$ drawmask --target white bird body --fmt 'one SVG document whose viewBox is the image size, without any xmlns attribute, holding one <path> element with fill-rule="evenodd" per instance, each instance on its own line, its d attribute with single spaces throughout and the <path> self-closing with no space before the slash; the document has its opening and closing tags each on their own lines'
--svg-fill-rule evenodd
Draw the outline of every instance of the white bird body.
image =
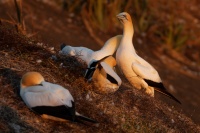
<svg viewBox="0 0 200 133">
<path fill-rule="evenodd" d="M 94 61 L 98 61 L 107 56 L 111 55 L 115 54 L 114 53 L 117 49 L 121 40 L 122 35 L 118 35 L 116 36 L 115 36 L 106 41 L 106 42 L 103 47 L 99 50 L 98 51 L 94 51 L 88 48 L 84 47 L 73 47 L 68 45 L 64 47 L 61 51 L 62 54 L 71 55 L 69 56 L 74 56 L 76 55 L 84 61 L 85 61 L 88 66 Z"/>
<path fill-rule="evenodd" d="M 61 50 L 62 54 L 73 56 L 77 56 L 81 59 L 86 62 L 87 65 L 90 63 L 91 59 L 93 56 L 94 51 L 88 48 L 84 47 L 74 47 L 67 45 L 69 46 L 66 46 Z"/>
<path fill-rule="evenodd" d="M 28 107 L 32 110 L 40 115 L 44 118 L 62 121 L 69 120 L 79 122 L 81 122 L 81 120 L 84 120 L 96 123 L 96 121 L 81 115 L 75 111 L 75 107 L 74 100 L 72 96 L 68 90 L 61 86 L 56 84 L 51 83 L 44 81 L 44 79 L 40 73 L 36 72 L 28 72 L 22 77 L 20 87 L 20 95 L 23 100 Z"/>
<path fill-rule="evenodd" d="M 117 90 L 121 84 L 121 80 L 114 70 L 114 68 L 116 65 L 117 64 L 112 62 L 116 62 L 114 58 L 109 55 L 113 55 L 114 53 L 117 49 L 121 40 L 122 35 L 118 35 L 109 39 L 101 49 L 97 51 L 93 51 L 93 50 L 83 47 L 61 46 L 62 50 L 61 51 L 62 54 L 71 55 L 69 56 L 74 56 L 76 55 L 84 61 L 85 61 L 88 66 L 88 70 L 87 68 L 85 75 L 85 78 L 89 80 L 93 80 L 95 85 L 98 89 L 99 90 L 105 90 L 100 92 L 107 92 L 105 93 L 112 92 L 113 92 Z M 104 60 L 107 65 L 102 65 L 101 62 L 103 62 Z M 99 69 L 103 67 L 103 69 L 101 70 Z M 110 75 L 108 74 L 109 72 L 110 74 Z"/>
<path fill-rule="evenodd" d="M 41 85 L 27 87 L 26 89 L 21 89 L 20 94 L 24 101 L 30 109 L 31 108 L 39 106 L 58 106 L 65 105 L 69 107 L 72 107 L 72 105 L 71 101 L 75 102 L 72 96 L 68 90 L 59 85 L 58 85 L 43 81 L 42 83 L 41 81 Z"/>
<path fill-rule="evenodd" d="M 145 89 L 145 92 L 151 96 L 154 97 L 154 89 L 168 96 L 176 101 L 180 103 L 177 99 L 168 92 L 167 91 L 163 85 L 160 77 L 157 71 L 146 61 L 136 54 L 136 52 L 132 42 L 132 40 L 134 32 L 133 26 L 131 18 L 129 14 L 125 12 L 124 12 L 117 15 L 118 18 L 123 25 L 124 27 L 123 32 L 123 36 L 121 40 L 120 44 L 116 53 L 116 56 L 117 64 L 124 75 L 127 79 L 135 88 L 140 89 Z"/>
<path fill-rule="evenodd" d="M 137 88 L 145 88 L 142 86 L 147 86 L 147 84 L 143 82 L 143 80 L 142 78 L 149 79 L 150 79 L 156 82 L 161 82 L 161 80 L 157 72 L 150 64 L 140 57 L 135 53 L 134 46 L 132 49 L 128 48 L 123 48 L 119 47 L 119 49 L 117 52 L 116 56 L 117 62 L 120 68 L 120 69 L 125 76 L 131 83 L 133 85 Z M 142 77 L 140 79 L 138 76 Z M 140 82 L 137 81 L 139 80 Z M 124 54 L 125 53 L 127 54 Z"/>
</svg>

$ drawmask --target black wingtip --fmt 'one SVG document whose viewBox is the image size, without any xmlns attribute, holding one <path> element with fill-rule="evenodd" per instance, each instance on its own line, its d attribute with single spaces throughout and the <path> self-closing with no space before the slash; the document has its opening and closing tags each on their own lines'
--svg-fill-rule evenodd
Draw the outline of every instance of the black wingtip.
<svg viewBox="0 0 200 133">
<path fill-rule="evenodd" d="M 107 73 L 107 79 L 112 83 L 118 85 L 118 84 L 117 80 L 114 79 L 116 78 L 114 78 L 110 75 Z"/>
<path fill-rule="evenodd" d="M 180 104 L 181 104 L 181 102 L 171 94 L 170 94 L 164 86 L 162 82 L 158 83 L 150 80 L 144 79 L 147 84 L 152 87 L 154 87 L 155 90 L 160 93 L 163 94 L 168 97 L 172 99 Z"/>
<path fill-rule="evenodd" d="M 87 70 L 84 78 L 87 80 L 91 79 L 93 75 L 95 70 L 97 69 L 95 68 L 87 68 Z"/>
<path fill-rule="evenodd" d="M 94 73 L 94 72 L 98 66 L 100 62 L 106 58 L 107 58 L 112 55 L 107 55 L 109 56 L 106 56 L 99 60 L 95 60 L 90 64 L 89 69 L 88 67 L 85 75 L 85 79 L 89 80 L 90 79 L 91 79 Z"/>
<path fill-rule="evenodd" d="M 180 104 L 181 104 L 181 102 L 171 94 L 167 91 L 165 90 L 163 90 L 159 88 L 155 88 L 156 91 L 167 96 L 168 97 L 172 99 Z"/>
<path fill-rule="evenodd" d="M 80 122 L 80 120 L 87 121 L 93 123 L 100 123 L 97 121 L 92 119 L 81 115 L 77 115 L 76 117 L 78 118 L 76 118 L 77 122 Z"/>
<path fill-rule="evenodd" d="M 94 61 L 90 64 L 89 68 L 87 68 L 85 75 L 85 77 L 84 78 L 88 80 L 91 79 L 94 73 L 94 71 L 95 71 L 97 66 L 98 66 L 99 61 Z"/>
<path fill-rule="evenodd" d="M 67 44 L 63 43 L 60 45 L 60 49 L 62 50 L 66 45 Z"/>
</svg>

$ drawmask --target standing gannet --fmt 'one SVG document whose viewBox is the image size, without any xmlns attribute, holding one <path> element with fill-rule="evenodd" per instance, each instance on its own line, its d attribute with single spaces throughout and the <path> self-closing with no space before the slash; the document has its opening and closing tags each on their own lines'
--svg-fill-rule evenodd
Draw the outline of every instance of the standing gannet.
<svg viewBox="0 0 200 133">
<path fill-rule="evenodd" d="M 29 72 L 22 76 L 20 87 L 20 95 L 23 100 L 28 107 L 32 110 L 40 115 L 44 118 L 60 121 L 64 121 L 69 120 L 76 122 L 81 122 L 82 124 L 82 120 L 88 121 L 91 122 L 96 123 L 96 121 L 81 115 L 75 111 L 75 107 L 74 100 L 72 96 L 68 90 L 59 85 L 46 82 L 41 74 L 37 72 Z"/>
<path fill-rule="evenodd" d="M 145 92 L 151 96 L 154 97 L 154 89 L 159 92 L 171 98 L 179 103 L 181 102 L 177 99 L 166 90 L 158 73 L 149 63 L 136 54 L 136 52 L 132 42 L 133 34 L 134 34 L 134 30 L 132 22 L 131 17 L 128 13 L 124 12 L 121 13 L 117 15 L 117 17 L 122 24 L 123 26 L 123 36 L 121 40 L 120 44 L 117 50 L 116 55 L 117 64 L 121 70 L 122 72 L 128 80 L 135 88 L 140 89 L 145 89 Z"/>
</svg>

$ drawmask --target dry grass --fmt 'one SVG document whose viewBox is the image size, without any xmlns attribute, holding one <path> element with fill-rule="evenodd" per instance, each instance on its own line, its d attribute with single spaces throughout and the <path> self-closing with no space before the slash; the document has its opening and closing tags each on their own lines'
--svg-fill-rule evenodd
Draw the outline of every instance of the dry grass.
<svg viewBox="0 0 200 133">
<path fill-rule="evenodd" d="M 97 94 L 93 92 L 93 85 L 86 82 L 83 77 L 86 65 L 81 62 L 78 58 L 67 57 L 55 54 L 55 51 L 49 50 L 48 46 L 44 44 L 42 46 L 38 45 L 38 42 L 24 36 L 14 31 L 13 26 L 9 26 L 4 23 L 0 27 L 0 86 L 1 84 L 0 93 L 0 131 L 5 132 L 67 132 L 65 131 L 74 132 L 150 132 L 200 132 L 199 127 L 183 114 L 168 106 L 147 96 L 146 95 L 131 88 L 127 82 L 123 83 L 119 90 L 113 94 L 105 95 Z M 83 114 L 99 121 L 99 125 L 85 125 L 69 122 L 65 123 L 60 122 L 60 123 L 48 120 L 42 119 L 27 108 L 19 96 L 19 84 L 21 76 L 28 71 L 37 71 L 42 73 L 47 81 L 58 83 L 69 89 L 75 99 L 77 111 Z M 43 62 L 37 63 L 38 58 Z M 52 54 L 54 57 L 52 60 Z"/>
</svg>

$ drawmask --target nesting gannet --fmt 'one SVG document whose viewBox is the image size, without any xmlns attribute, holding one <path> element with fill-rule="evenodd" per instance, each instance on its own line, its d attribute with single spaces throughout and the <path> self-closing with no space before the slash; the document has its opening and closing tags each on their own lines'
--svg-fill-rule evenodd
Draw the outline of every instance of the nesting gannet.
<svg viewBox="0 0 200 133">
<path fill-rule="evenodd" d="M 103 93 L 112 93 L 118 90 L 118 89 L 122 82 L 120 78 L 116 73 L 115 71 L 116 61 L 114 57 L 110 56 L 101 61 L 97 66 L 97 67 L 94 71 L 92 76 L 92 80 L 97 88 L 95 90 L 96 92 Z"/>
<path fill-rule="evenodd" d="M 97 51 L 94 51 L 85 47 L 74 47 L 67 45 L 68 46 L 62 45 L 61 46 L 61 53 L 64 54 L 72 56 L 77 55 L 84 61 L 85 61 L 88 66 L 87 71 L 86 69 L 85 77 L 87 80 L 91 80 L 96 81 L 96 84 L 95 84 L 97 87 L 106 88 L 107 92 L 108 92 L 109 88 L 111 89 L 110 92 L 114 92 L 112 91 L 115 90 L 121 85 L 121 80 L 114 70 L 113 69 L 113 60 L 116 60 L 112 57 L 109 56 L 112 55 L 113 55 L 116 50 L 117 49 L 119 44 L 122 37 L 122 35 L 118 35 L 109 39 L 101 49 Z M 100 83 L 100 81 L 106 81 L 106 84 Z M 102 61 L 106 59 L 107 58 L 108 58 L 106 62 L 102 63 Z M 97 71 L 95 75 L 95 77 L 93 77 L 93 75 L 95 71 Z M 102 74 L 98 76 L 97 75 L 97 74 Z M 105 76 L 100 76 L 103 74 Z M 102 70 L 99 69 L 102 68 Z M 115 86 L 118 85 L 118 87 Z M 104 73 L 106 72 L 107 74 Z M 112 78 L 113 80 L 110 79 Z M 110 64 L 109 62 L 110 60 Z"/>
<path fill-rule="evenodd" d="M 72 96 L 68 90 L 59 85 L 46 82 L 41 74 L 37 72 L 29 72 L 22 76 L 20 87 L 20 95 L 23 100 L 28 107 L 32 110 L 40 115 L 44 118 L 60 121 L 64 121 L 69 120 L 76 122 L 81 122 L 82 124 L 82 120 L 88 121 L 91 122 L 96 123 L 96 121 L 81 115 L 75 111 L 75 107 L 74 100 Z"/>
<path fill-rule="evenodd" d="M 92 55 L 94 52 L 94 51 L 88 48 L 84 47 L 73 47 L 69 45 L 62 44 L 61 47 L 61 54 L 66 55 L 73 56 L 77 56 L 81 59 L 88 65 L 90 63 Z"/>
<path fill-rule="evenodd" d="M 134 30 L 132 22 L 131 17 L 128 13 L 124 12 L 121 13 L 117 15 L 117 17 L 122 24 L 123 26 L 123 36 L 121 40 L 120 44 L 117 50 L 116 55 L 117 64 L 121 70 L 122 72 L 128 80 L 135 88 L 140 89 L 145 89 L 146 93 L 153 97 L 154 95 L 154 89 L 159 92 L 171 98 L 179 103 L 181 102 L 177 99 L 166 90 L 158 73 L 149 63 L 139 56 L 137 55 L 134 47 L 132 41 Z"/>
</svg>

